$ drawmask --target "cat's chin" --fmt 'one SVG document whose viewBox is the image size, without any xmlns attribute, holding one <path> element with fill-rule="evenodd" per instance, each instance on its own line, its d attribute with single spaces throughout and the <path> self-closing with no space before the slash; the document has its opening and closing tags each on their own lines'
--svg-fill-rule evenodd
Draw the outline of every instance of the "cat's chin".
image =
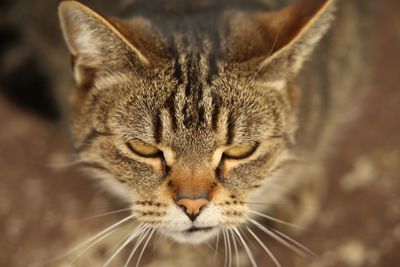
<svg viewBox="0 0 400 267">
<path fill-rule="evenodd" d="M 214 237 L 218 234 L 219 228 L 217 227 L 208 227 L 206 228 L 193 228 L 183 231 L 169 231 L 165 229 L 160 230 L 161 233 L 169 237 L 175 241 L 179 243 L 190 244 L 199 244 L 204 242 Z"/>
</svg>

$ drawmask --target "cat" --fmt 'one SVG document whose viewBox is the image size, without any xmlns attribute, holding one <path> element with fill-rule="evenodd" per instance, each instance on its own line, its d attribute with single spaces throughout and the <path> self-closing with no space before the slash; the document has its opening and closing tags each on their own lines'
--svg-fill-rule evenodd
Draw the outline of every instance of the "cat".
<svg viewBox="0 0 400 267">
<path fill-rule="evenodd" d="M 1 47 L 1 88 L 3 79 L 11 77 L 3 70 L 21 63 L 36 71 L 13 70 L 15 79 L 26 82 L 28 77 L 20 78 L 23 73 L 39 73 L 47 78 L 48 87 L 57 88 L 60 103 L 65 103 L 66 92 L 71 95 L 69 104 L 62 113 L 71 123 L 71 137 L 84 170 L 103 183 L 104 187 L 127 200 L 133 216 L 125 218 L 78 247 L 78 266 L 116 265 L 139 263 L 144 250 L 136 249 L 135 254 L 117 249 L 111 258 L 93 247 L 101 242 L 103 248 L 112 249 L 116 244 L 127 245 L 129 241 L 154 246 L 156 257 L 142 261 L 145 266 L 214 266 L 233 263 L 232 249 L 245 246 L 239 253 L 241 266 L 263 264 L 255 258 L 257 248 L 269 256 L 259 232 L 271 235 L 282 242 L 283 235 L 271 230 L 276 227 L 306 225 L 311 222 L 317 213 L 324 187 L 323 164 L 342 123 L 352 112 L 362 91 L 361 76 L 369 32 L 365 23 L 367 2 L 342 1 L 333 27 L 318 48 L 317 43 L 327 31 L 335 13 L 333 1 L 312 0 L 218 1 L 81 1 L 88 6 L 67 0 L 60 5 L 60 20 L 70 54 L 60 42 L 54 10 L 59 1 L 33 0 L 28 8 L 21 8 L 26 1 L 7 1 L 8 12 L 1 15 L 0 22 L 6 21 L 7 32 L 15 32 L 24 42 Z M 209 240 L 228 250 L 214 261 L 213 252 L 203 246 Z M 75 88 L 70 92 L 68 65 L 69 53 L 72 59 Z M 121 18 L 103 17 L 86 6 L 105 14 L 112 14 Z M 314 48 L 316 53 L 309 62 L 303 64 Z M 121 229 L 121 235 L 134 234 L 126 240 L 115 233 Z M 156 233 L 167 237 L 154 242 Z M 300 247 L 285 239 L 295 249 Z M 246 246 L 250 241 L 256 246 Z M 245 232 L 249 239 L 242 238 Z"/>
<path fill-rule="evenodd" d="M 156 232 L 177 242 L 196 245 L 216 238 L 221 231 L 226 239 L 242 243 L 252 264 L 256 264 L 239 228 L 246 230 L 262 248 L 267 248 L 251 229 L 258 228 L 279 241 L 283 238 L 257 221 L 261 216 L 279 224 L 287 221 L 304 224 L 311 220 L 317 210 L 316 205 L 309 205 L 309 197 L 317 197 L 319 184 L 304 168 L 307 148 L 307 129 L 303 128 L 306 122 L 299 109 L 307 95 L 294 82 L 303 64 L 328 29 L 333 19 L 334 0 L 299 0 L 289 4 L 282 1 L 269 4 L 258 1 L 138 1 L 125 7 L 123 19 L 102 16 L 83 4 L 73 1 L 63 1 L 59 6 L 59 17 L 64 38 L 71 55 L 75 85 L 70 98 L 71 137 L 83 169 L 109 189 L 129 201 L 132 214 L 119 223 L 135 221 L 138 225 L 125 241 L 124 246 L 136 238 L 143 240 Z M 283 202 L 293 202 L 293 208 L 281 208 Z M 280 265 L 272 255 L 275 265 Z"/>
<path fill-rule="evenodd" d="M 262 248 L 266 247 L 250 227 L 258 228 L 280 241 L 281 237 L 256 220 L 260 216 L 282 224 L 284 219 L 301 225 L 311 220 L 318 208 L 309 205 L 308 198 L 317 196 L 318 184 L 303 167 L 306 149 L 301 130 L 305 123 L 298 109 L 305 94 L 295 85 L 295 78 L 304 63 L 327 30 L 333 18 L 334 0 L 300 0 L 290 4 L 282 2 L 271 5 L 256 1 L 161 1 L 137 2 L 126 6 L 123 19 L 102 16 L 83 4 L 73 1 L 62 1 L 59 7 L 59 16 L 64 38 L 71 54 L 75 84 L 70 97 L 71 135 L 83 169 L 131 203 L 132 215 L 119 222 L 135 221 L 138 225 L 125 241 L 124 246 L 136 238 L 143 240 L 157 232 L 177 242 L 197 245 L 216 238 L 222 231 L 226 239 L 242 243 L 252 264 L 256 264 L 239 228 L 246 230 Z M 282 203 L 293 198 L 294 208 L 281 209 Z M 280 265 L 272 255 L 275 265 Z"/>
</svg>

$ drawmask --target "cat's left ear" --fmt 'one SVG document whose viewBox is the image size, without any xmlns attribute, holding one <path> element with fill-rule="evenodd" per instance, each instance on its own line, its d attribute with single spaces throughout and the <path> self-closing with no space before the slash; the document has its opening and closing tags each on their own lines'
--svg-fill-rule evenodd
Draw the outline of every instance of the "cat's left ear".
<svg viewBox="0 0 400 267">
<path fill-rule="evenodd" d="M 154 57 L 158 47 L 163 47 L 157 43 L 157 36 L 150 23 L 142 19 L 133 20 L 128 23 L 115 19 L 103 17 L 88 7 L 76 1 L 64 1 L 60 3 L 58 11 L 61 26 L 66 43 L 74 60 L 74 69 L 75 79 L 78 85 L 90 84 L 94 72 L 115 68 L 121 69 L 122 64 L 126 64 L 129 56 L 129 63 L 139 72 L 155 62 Z"/>
<path fill-rule="evenodd" d="M 248 34 L 247 41 L 243 40 L 242 47 L 247 47 L 248 54 L 247 58 L 243 58 L 244 65 L 251 64 L 245 68 L 258 72 L 258 78 L 267 81 L 276 81 L 288 79 L 298 73 L 304 62 L 315 47 L 318 42 L 328 29 L 333 18 L 334 4 L 335 0 L 296 0 L 294 3 L 282 9 L 270 12 L 260 12 L 251 14 L 246 19 L 249 28 L 245 34 Z"/>
</svg>

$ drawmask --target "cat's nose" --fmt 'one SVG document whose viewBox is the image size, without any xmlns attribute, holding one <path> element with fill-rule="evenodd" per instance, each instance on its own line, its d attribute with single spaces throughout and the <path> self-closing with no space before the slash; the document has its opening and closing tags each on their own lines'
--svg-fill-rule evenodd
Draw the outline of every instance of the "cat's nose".
<svg viewBox="0 0 400 267">
<path fill-rule="evenodd" d="M 194 199 L 188 198 L 181 198 L 175 202 L 179 205 L 179 206 L 183 208 L 188 217 L 193 221 L 195 220 L 200 213 L 201 209 L 209 203 L 209 200 L 205 198 L 198 198 Z"/>
</svg>

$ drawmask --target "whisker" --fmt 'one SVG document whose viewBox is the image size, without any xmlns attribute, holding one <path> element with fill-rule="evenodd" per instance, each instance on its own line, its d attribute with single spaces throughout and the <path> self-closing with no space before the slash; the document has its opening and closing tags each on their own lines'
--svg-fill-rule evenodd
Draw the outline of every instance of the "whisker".
<svg viewBox="0 0 400 267">
<path fill-rule="evenodd" d="M 247 202 L 243 202 L 243 204 L 250 205 L 258 205 L 262 206 L 266 207 L 264 206 L 268 206 L 272 203 L 268 202 L 260 202 L 251 201 Z M 270 185 L 274 186 L 275 188 L 275 185 L 271 183 Z M 282 188 L 284 188 L 283 186 Z"/>
<path fill-rule="evenodd" d="M 130 231 L 129 233 L 118 242 L 110 248 L 107 250 L 107 254 L 111 255 L 110 256 L 107 260 L 102 266 L 103 267 L 108 266 L 112 261 L 118 254 L 125 246 L 126 246 L 128 239 L 129 241 L 133 231 Z M 113 253 L 112 251 L 115 249 L 115 250 Z"/>
<path fill-rule="evenodd" d="M 233 242 L 233 244 L 235 252 L 236 267 L 239 267 L 239 256 L 238 249 L 236 241 L 236 238 L 232 230 L 230 230 L 230 232 Z"/>
<path fill-rule="evenodd" d="M 118 254 L 134 239 L 141 233 L 145 231 L 146 227 L 146 225 L 140 224 L 135 232 L 131 231 L 127 236 L 124 242 L 123 243 L 114 253 L 103 265 L 102 267 L 107 267 Z"/>
<path fill-rule="evenodd" d="M 307 253 L 289 243 L 285 240 L 283 239 L 272 231 L 262 225 L 256 221 L 252 219 L 248 219 L 250 222 L 254 224 L 257 228 L 261 230 L 268 235 L 277 241 L 290 249 L 303 257 L 307 257 Z"/>
<path fill-rule="evenodd" d="M 238 237 L 246 252 L 251 262 L 252 266 L 253 267 L 258 267 L 258 266 L 255 260 L 254 256 L 251 251 L 247 244 L 244 240 L 240 233 L 237 229 L 238 228 L 234 228 L 232 229 L 234 232 Z"/>
<path fill-rule="evenodd" d="M 149 232 L 149 236 L 146 241 L 145 244 L 144 244 L 139 256 L 136 266 L 137 267 L 139 266 L 141 259 L 148 244 L 151 238 L 155 231 L 155 228 L 150 231 L 152 232 Z M 147 236 L 147 233 L 146 234 Z"/>
<path fill-rule="evenodd" d="M 228 258 L 227 247 L 227 242 L 226 233 L 226 229 L 223 229 L 224 246 L 224 267 L 227 267 L 228 260 L 227 256 Z"/>
<path fill-rule="evenodd" d="M 254 74 L 251 78 L 248 83 L 250 85 L 255 81 L 258 75 L 262 69 L 263 66 L 261 64 L 257 69 Z M 280 32 L 280 30 L 279 30 L 272 46 L 267 58 L 269 58 L 273 52 L 273 50 L 274 50 L 279 38 Z"/>
<path fill-rule="evenodd" d="M 102 64 L 107 71 L 113 75 L 117 75 L 117 73 L 113 71 L 107 66 L 103 63 Z M 126 81 L 122 80 L 121 81 L 122 83 L 130 89 L 133 90 L 133 89 Z"/>
<path fill-rule="evenodd" d="M 271 216 L 269 215 L 264 214 L 250 209 L 249 212 L 251 213 L 259 216 L 269 220 L 272 221 L 294 228 L 302 230 L 307 230 L 307 229 L 301 226 L 291 223 L 287 222 Z"/>
<path fill-rule="evenodd" d="M 81 219 L 82 221 L 91 220 L 97 218 L 106 216 L 119 213 L 126 211 L 130 211 L 132 209 L 130 208 L 123 208 L 125 209 L 120 209 L 112 211 L 99 214 L 91 216 Z"/>
<path fill-rule="evenodd" d="M 93 215 L 101 214 L 101 212 L 107 212 L 113 207 L 110 207 L 110 204 L 100 204 L 96 203 L 98 204 L 93 204 L 89 205 L 92 207 L 94 213 Z M 129 205 L 132 205 L 133 202 L 131 201 L 124 201 L 124 207 Z M 124 208 L 121 205 L 117 210 Z M 102 192 L 100 191 L 96 194 L 102 194 Z"/>
<path fill-rule="evenodd" d="M 273 261 L 277 267 L 282 267 L 278 260 L 276 258 L 270 250 L 256 235 L 250 228 L 246 226 L 246 228 L 248 231 L 254 238 L 265 251 Z"/>
<path fill-rule="evenodd" d="M 279 38 L 280 33 L 280 29 L 277 33 L 277 35 L 275 39 L 272 47 L 268 55 L 269 58 L 273 52 L 273 50 L 274 50 Z"/>
<path fill-rule="evenodd" d="M 216 261 L 219 247 L 219 242 L 220 232 L 219 230 L 216 238 L 216 242 L 214 256 L 214 261 Z"/>
<path fill-rule="evenodd" d="M 76 165 L 78 165 L 83 162 L 81 161 L 83 160 L 79 159 L 77 160 L 69 161 L 57 163 L 47 163 L 43 164 L 47 167 L 52 168 L 58 169 L 56 168 L 64 168 Z"/>
<path fill-rule="evenodd" d="M 209 239 L 208 241 L 206 241 L 205 245 L 211 250 L 213 250 L 214 249 L 210 243 Z"/>
<path fill-rule="evenodd" d="M 268 204 L 269 203 L 259 202 L 243 202 L 244 204 L 253 205 L 263 205 L 264 206 Z"/>
<path fill-rule="evenodd" d="M 84 249 L 70 261 L 71 266 L 79 257 L 80 257 L 85 253 L 91 248 L 109 236 L 113 233 L 114 233 L 114 230 L 112 230 L 112 231 L 106 234 L 99 238 Z"/>
<path fill-rule="evenodd" d="M 140 78 L 140 76 L 135 68 L 132 63 L 126 55 L 122 50 L 123 49 L 119 48 L 120 51 L 122 55 L 123 55 L 127 62 L 130 66 L 133 71 L 134 71 L 137 76 L 138 80 L 139 78 L 142 85 L 143 87 L 144 85 L 143 79 L 142 81 Z"/>
<path fill-rule="evenodd" d="M 83 245 L 89 243 L 94 240 L 111 230 L 124 223 L 129 220 L 140 217 L 138 216 L 140 215 L 134 214 L 131 215 L 115 223 L 109 227 L 103 230 L 99 233 L 85 241 L 80 244 L 76 249 L 78 249 Z"/>
<path fill-rule="evenodd" d="M 160 244 L 158 243 L 162 242 L 162 238 L 164 242 L 164 240 L 165 240 L 163 236 L 158 232 L 155 232 L 154 243 L 156 244 Z M 155 253 L 156 249 L 155 245 L 154 247 L 153 245 L 153 253 Z"/>
<path fill-rule="evenodd" d="M 230 236 L 229 233 L 230 229 L 225 230 L 227 231 L 226 234 L 227 238 L 228 250 L 228 266 L 231 267 L 232 265 L 232 249 L 230 240 Z"/>
<path fill-rule="evenodd" d="M 135 214 L 129 216 L 124 218 L 110 226 L 103 230 L 97 234 L 80 243 L 63 254 L 47 261 L 48 262 L 56 261 L 57 260 L 67 256 L 71 254 L 85 246 L 95 241 L 99 238 L 106 234 L 110 231 L 114 229 L 127 221 L 132 220 L 130 219 L 138 218 L 139 216 Z"/>
<path fill-rule="evenodd" d="M 144 239 L 149 231 L 152 231 L 148 228 L 150 227 L 147 227 L 145 232 L 144 232 L 139 236 L 137 241 L 136 241 L 135 245 L 126 262 L 124 266 L 124 267 L 128 267 L 129 263 L 134 255 L 136 251 L 137 250 Z"/>
<path fill-rule="evenodd" d="M 272 229 L 272 231 L 273 231 L 277 234 L 297 245 L 297 246 L 301 248 L 309 254 L 314 257 L 318 256 L 311 250 L 305 246 L 303 245 L 299 242 L 285 234 L 275 229 Z"/>
</svg>

